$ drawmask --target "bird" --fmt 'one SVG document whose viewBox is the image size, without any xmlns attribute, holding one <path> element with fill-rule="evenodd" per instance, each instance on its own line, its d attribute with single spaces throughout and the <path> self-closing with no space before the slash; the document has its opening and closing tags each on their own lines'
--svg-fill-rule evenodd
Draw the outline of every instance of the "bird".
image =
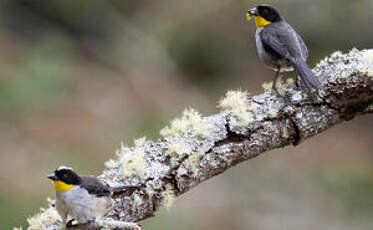
<svg viewBox="0 0 373 230">
<path fill-rule="evenodd" d="M 308 49 L 302 38 L 280 15 L 274 7 L 267 5 L 261 5 L 248 10 L 246 15 L 249 22 L 252 17 L 254 17 L 256 26 L 256 31 L 255 35 L 257 52 L 260 59 L 269 67 L 275 70 L 276 72 L 274 80 L 272 84 L 272 88 L 278 95 L 279 93 L 276 88 L 276 82 L 280 71 L 281 72 L 286 72 L 295 70 L 297 73 L 297 77 L 296 82 L 298 82 L 298 75 L 301 83 L 308 89 L 319 89 L 321 84 L 319 80 L 314 75 L 306 63 L 308 56 Z"/>
<path fill-rule="evenodd" d="M 72 225 L 73 220 L 75 220 L 79 223 L 86 223 L 100 217 L 104 216 L 111 208 L 113 204 L 113 200 L 112 199 L 113 195 L 120 193 L 126 190 L 132 190 L 132 192 L 139 188 L 139 186 L 125 186 L 111 187 L 100 182 L 97 177 L 86 175 L 78 175 L 72 168 L 64 166 L 60 166 L 51 174 L 47 176 L 52 181 L 55 191 L 55 207 L 62 220 L 63 225 L 70 226 Z M 69 217 L 71 218 L 69 222 L 67 222 Z"/>
</svg>

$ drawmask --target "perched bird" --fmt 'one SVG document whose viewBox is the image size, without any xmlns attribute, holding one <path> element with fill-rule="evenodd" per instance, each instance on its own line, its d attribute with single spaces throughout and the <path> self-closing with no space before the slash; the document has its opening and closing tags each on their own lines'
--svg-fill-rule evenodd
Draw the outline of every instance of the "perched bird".
<svg viewBox="0 0 373 230">
<path fill-rule="evenodd" d="M 111 197 L 116 194 L 128 189 L 134 191 L 140 187 L 134 186 L 128 186 L 110 187 L 101 183 L 95 176 L 79 175 L 73 171 L 73 169 L 62 165 L 47 177 L 53 181 L 55 192 L 55 205 L 58 213 L 61 217 L 63 224 L 66 224 L 68 217 L 72 218 L 66 225 L 70 225 L 74 219 L 80 223 L 85 223 L 99 217 L 101 217 L 107 213 L 112 206 L 113 202 Z"/>
<path fill-rule="evenodd" d="M 249 22 L 251 18 L 254 17 L 257 29 L 255 34 L 257 51 L 260 58 L 266 65 L 276 71 L 275 77 L 272 86 L 273 90 L 278 93 L 276 86 L 276 82 L 279 72 L 292 71 L 295 69 L 300 78 L 301 83 L 309 89 L 314 88 L 319 88 L 320 84 L 319 80 L 314 75 L 306 63 L 308 55 L 308 49 L 301 37 L 279 14 L 273 7 L 266 5 L 260 5 L 252 9 L 249 9 L 247 13 L 247 19 Z"/>
</svg>

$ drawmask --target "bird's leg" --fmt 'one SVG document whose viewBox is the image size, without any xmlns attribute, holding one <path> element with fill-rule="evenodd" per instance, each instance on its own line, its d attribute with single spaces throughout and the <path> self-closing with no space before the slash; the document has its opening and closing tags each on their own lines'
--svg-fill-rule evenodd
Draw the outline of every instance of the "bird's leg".
<svg viewBox="0 0 373 230">
<path fill-rule="evenodd" d="M 277 79 L 279 75 L 281 67 L 278 67 L 277 71 L 276 72 L 274 80 L 272 86 L 272 90 L 275 91 L 276 94 L 284 100 L 285 104 L 285 106 L 290 104 L 290 101 L 288 97 L 286 96 L 282 96 L 279 91 L 278 91 L 276 87 Z"/>
<path fill-rule="evenodd" d="M 277 95 L 281 96 L 279 92 L 276 87 L 277 78 L 278 78 L 280 72 L 280 68 L 279 66 L 276 72 L 275 77 L 273 81 L 272 88 L 272 90 L 276 92 Z"/>
<path fill-rule="evenodd" d="M 297 88 L 298 87 L 299 89 L 300 86 L 299 81 L 299 77 L 297 73 L 295 80 L 295 84 Z"/>
</svg>

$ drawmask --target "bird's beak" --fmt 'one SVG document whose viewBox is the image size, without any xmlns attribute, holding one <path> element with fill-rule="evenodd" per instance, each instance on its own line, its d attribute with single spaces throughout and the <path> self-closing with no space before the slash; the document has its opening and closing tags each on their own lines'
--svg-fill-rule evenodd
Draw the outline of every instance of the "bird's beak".
<svg viewBox="0 0 373 230">
<path fill-rule="evenodd" d="M 251 8 L 253 9 L 249 9 L 247 12 L 246 17 L 247 15 L 247 20 L 250 21 L 250 19 L 254 16 L 258 16 L 258 12 L 256 8 Z"/>
<path fill-rule="evenodd" d="M 51 180 L 56 181 L 60 179 L 53 173 L 49 175 L 48 176 L 47 178 Z"/>
</svg>

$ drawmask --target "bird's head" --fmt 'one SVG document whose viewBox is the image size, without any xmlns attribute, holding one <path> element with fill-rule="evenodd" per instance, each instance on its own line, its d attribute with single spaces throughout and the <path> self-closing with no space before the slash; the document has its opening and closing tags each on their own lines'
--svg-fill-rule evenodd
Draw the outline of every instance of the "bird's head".
<svg viewBox="0 0 373 230">
<path fill-rule="evenodd" d="M 75 185 L 79 185 L 81 182 L 81 177 L 72 170 L 74 169 L 64 166 L 59 166 L 52 174 L 48 175 L 48 179 L 51 179 L 53 183 L 54 187 L 57 192 L 63 192 L 70 189 Z"/>
<path fill-rule="evenodd" d="M 247 19 L 249 22 L 251 18 L 254 17 L 256 24 L 257 27 L 263 27 L 275 22 L 281 21 L 282 19 L 278 12 L 272 6 L 266 5 L 260 5 L 256 7 L 248 10 L 247 13 Z"/>
</svg>

